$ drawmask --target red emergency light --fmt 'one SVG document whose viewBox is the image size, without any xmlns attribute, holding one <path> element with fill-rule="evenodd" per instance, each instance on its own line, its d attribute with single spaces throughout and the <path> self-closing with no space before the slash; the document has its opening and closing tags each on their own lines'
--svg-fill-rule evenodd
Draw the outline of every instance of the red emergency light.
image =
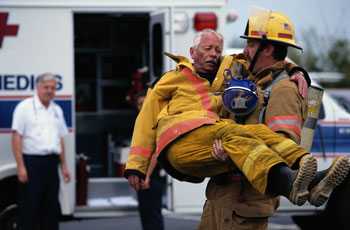
<svg viewBox="0 0 350 230">
<path fill-rule="evenodd" d="M 200 31 L 204 29 L 211 29 L 215 30 L 217 29 L 218 19 L 216 14 L 212 12 L 202 12 L 200 13 L 196 13 L 194 17 L 194 27 L 196 31 Z"/>
</svg>

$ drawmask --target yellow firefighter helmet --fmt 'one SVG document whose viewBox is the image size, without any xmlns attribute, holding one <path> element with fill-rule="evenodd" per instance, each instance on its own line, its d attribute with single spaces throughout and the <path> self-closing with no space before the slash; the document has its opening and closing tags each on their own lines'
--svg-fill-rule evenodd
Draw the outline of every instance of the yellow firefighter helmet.
<svg viewBox="0 0 350 230">
<path fill-rule="evenodd" d="M 250 39 L 254 39 L 265 40 L 274 42 L 285 45 L 294 47 L 302 50 L 302 48 L 296 44 L 295 37 L 295 32 L 294 25 L 288 17 L 281 13 L 268 10 L 258 10 L 251 14 L 248 21 L 244 35 L 241 36 L 241 38 Z"/>
</svg>

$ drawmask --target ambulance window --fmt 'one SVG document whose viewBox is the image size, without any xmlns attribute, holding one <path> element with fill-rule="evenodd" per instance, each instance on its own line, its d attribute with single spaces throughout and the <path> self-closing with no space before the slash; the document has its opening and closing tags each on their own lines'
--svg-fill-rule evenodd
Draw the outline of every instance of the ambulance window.
<svg viewBox="0 0 350 230">
<path fill-rule="evenodd" d="M 83 53 L 76 56 L 76 66 L 75 70 L 76 82 L 75 86 L 76 94 L 76 101 L 77 111 L 96 111 L 96 71 L 97 67 L 96 62 L 96 55 L 92 53 Z"/>
<path fill-rule="evenodd" d="M 103 15 L 99 15 L 97 14 L 93 16 L 88 14 L 80 14 L 79 16 L 75 15 L 75 36 L 74 40 L 76 48 L 84 48 L 91 49 L 89 48 L 102 49 L 109 48 L 111 43 L 111 31 L 110 27 L 111 19 Z"/>
<path fill-rule="evenodd" d="M 85 53 L 77 55 L 76 56 L 76 62 L 75 75 L 80 77 L 78 78 L 80 79 L 95 79 L 97 66 L 96 61 L 96 55 L 93 53 Z"/>
<path fill-rule="evenodd" d="M 324 105 L 322 102 L 321 105 L 319 115 L 319 119 L 324 119 L 325 117 L 325 112 Z"/>
<path fill-rule="evenodd" d="M 163 70 L 163 57 L 162 59 L 163 53 L 163 42 L 162 31 L 162 27 L 160 23 L 156 23 L 158 24 L 154 24 L 152 32 L 152 39 L 153 37 L 152 43 L 153 51 L 152 49 L 153 57 L 153 72 L 154 76 L 158 77 L 162 74 Z"/>
<path fill-rule="evenodd" d="M 348 112 L 350 113 L 350 100 L 344 96 L 340 95 L 331 95 L 333 99 L 334 98 L 338 103 L 338 105 L 339 105 L 343 108 Z"/>
<path fill-rule="evenodd" d="M 76 105 L 78 112 L 107 113 L 118 113 L 122 111 L 134 112 L 132 103 L 126 100 L 130 88 L 133 88 L 132 77 L 136 70 L 147 65 L 152 72 L 162 73 L 162 50 L 163 44 L 162 37 L 162 33 L 160 25 L 149 27 L 149 14 L 138 13 L 106 14 L 88 14 L 90 13 L 74 14 L 74 20 L 75 69 Z M 142 80 L 144 85 L 149 81 L 151 73 L 146 72 Z M 153 50 L 155 55 L 150 56 L 152 42 L 154 42 Z M 150 31 L 155 37 L 155 41 L 150 40 Z M 154 63 L 150 62 L 150 57 L 154 58 Z M 154 70 L 151 69 L 155 66 Z"/>
<path fill-rule="evenodd" d="M 101 55 L 100 58 L 99 71 L 100 77 L 98 80 L 101 97 L 99 109 L 102 110 L 116 111 L 117 110 L 129 108 L 130 106 L 126 100 L 127 91 L 131 86 L 130 80 L 132 73 L 136 68 L 132 66 L 137 62 L 135 56 L 104 55 Z"/>
<path fill-rule="evenodd" d="M 102 99 L 103 97 L 102 104 L 102 109 L 105 110 L 116 110 L 122 108 L 126 108 L 128 105 L 126 101 L 125 100 L 125 91 L 120 89 L 120 88 L 113 86 L 103 86 L 102 89 Z"/>
<path fill-rule="evenodd" d="M 80 83 L 76 85 L 76 107 L 77 111 L 96 111 L 96 83 L 94 82 L 87 82 L 83 83 Z"/>
</svg>

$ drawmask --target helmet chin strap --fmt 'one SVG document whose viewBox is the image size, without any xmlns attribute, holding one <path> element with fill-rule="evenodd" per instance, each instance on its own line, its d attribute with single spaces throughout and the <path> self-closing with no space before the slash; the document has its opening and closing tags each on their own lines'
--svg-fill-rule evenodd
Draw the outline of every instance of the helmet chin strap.
<svg viewBox="0 0 350 230">
<path fill-rule="evenodd" d="M 263 35 L 258 48 L 249 66 L 249 72 L 252 73 L 253 73 L 254 68 L 257 61 L 261 53 L 266 46 L 267 44 L 267 40 L 266 35 Z"/>
</svg>

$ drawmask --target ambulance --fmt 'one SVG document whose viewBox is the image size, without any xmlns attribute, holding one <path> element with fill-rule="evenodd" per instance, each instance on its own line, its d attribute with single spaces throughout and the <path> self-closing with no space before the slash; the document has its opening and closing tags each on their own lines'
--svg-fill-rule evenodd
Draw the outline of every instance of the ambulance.
<svg viewBox="0 0 350 230">
<path fill-rule="evenodd" d="M 55 73 L 58 81 L 56 101 L 62 108 L 70 132 L 65 138 L 67 159 L 73 179 L 69 184 L 60 183 L 60 197 L 62 214 L 79 216 L 115 215 L 137 209 L 135 195 L 122 176 L 122 169 L 127 153 L 136 114 L 134 106 L 129 103 L 127 99 L 141 88 L 158 77 L 164 72 L 174 67 L 174 63 L 163 55 L 164 51 L 189 56 L 189 48 L 195 33 L 205 28 L 210 28 L 222 33 L 227 25 L 227 0 L 130 0 L 0 0 L 0 188 L 0 229 L 13 229 L 17 209 L 16 198 L 16 167 L 11 148 L 11 126 L 13 110 L 20 101 L 32 95 L 35 89 L 35 80 L 38 75 L 45 72 Z M 169 188 L 164 202 L 166 207 L 173 210 L 178 196 L 176 186 L 169 180 Z"/>
</svg>

